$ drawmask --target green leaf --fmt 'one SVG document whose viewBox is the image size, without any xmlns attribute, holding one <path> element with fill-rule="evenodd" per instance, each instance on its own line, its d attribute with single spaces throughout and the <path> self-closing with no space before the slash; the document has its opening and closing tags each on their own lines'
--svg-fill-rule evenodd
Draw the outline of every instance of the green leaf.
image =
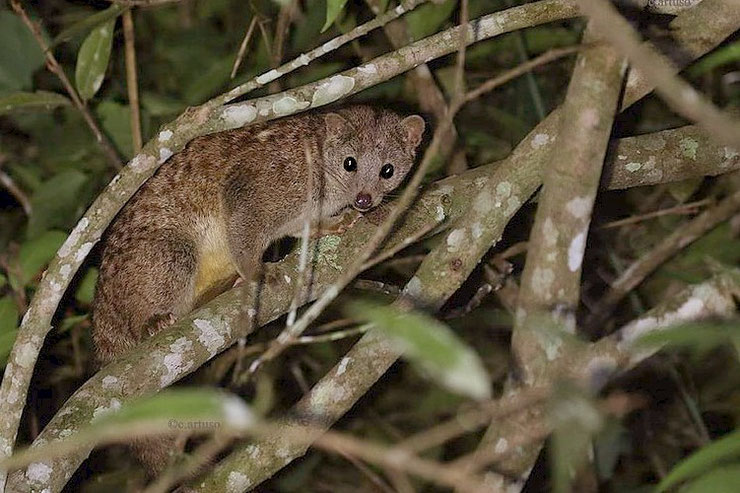
<svg viewBox="0 0 740 493">
<path fill-rule="evenodd" d="M 440 4 L 430 3 L 424 4 L 405 15 L 405 19 L 407 23 L 410 34 L 414 40 L 418 40 L 437 32 L 439 28 L 449 20 L 457 4 L 457 0 L 447 0 Z"/>
<path fill-rule="evenodd" d="M 33 36 L 20 18 L 7 10 L 0 10 L 0 93 L 28 89 L 32 88 L 32 74 L 44 65 L 44 56 Z"/>
<path fill-rule="evenodd" d="M 129 9 L 130 7 L 115 3 L 108 8 L 90 15 L 66 28 L 60 33 L 56 37 L 53 41 L 51 46 L 53 47 L 59 44 L 70 40 L 78 36 L 88 32 L 101 24 L 117 18 L 122 13 Z"/>
<path fill-rule="evenodd" d="M 702 476 L 682 489 L 682 493 L 737 493 L 740 482 L 740 464 L 722 467 L 713 470 Z"/>
<path fill-rule="evenodd" d="M 84 275 L 77 288 L 75 295 L 75 299 L 82 304 L 88 304 L 92 303 L 94 297 L 95 287 L 98 275 L 98 270 L 95 268 L 90 268 Z"/>
<path fill-rule="evenodd" d="M 406 358 L 437 382 L 452 391 L 478 399 L 490 398 L 491 388 L 490 378 L 477 354 L 455 335 L 450 328 L 433 318 L 420 312 L 405 312 L 393 306 L 385 306 L 366 301 L 358 301 L 348 304 L 347 313 L 354 318 L 372 323 L 394 341 L 403 352 Z"/>
<path fill-rule="evenodd" d="M 18 255 L 18 262 L 21 278 L 17 280 L 19 283 L 16 288 L 25 286 L 46 266 L 63 243 L 67 236 L 64 232 L 51 230 L 44 233 L 38 237 L 24 242 L 20 247 Z M 15 285 L 15 280 L 11 278 L 11 282 Z"/>
<path fill-rule="evenodd" d="M 202 422 L 206 421 L 217 423 L 214 427 L 228 427 L 240 429 L 245 429 L 254 424 L 255 417 L 249 408 L 242 399 L 219 390 L 199 388 L 178 388 L 165 390 L 153 396 L 140 399 L 125 405 L 117 412 L 102 416 L 93 422 L 95 427 L 103 427 L 154 421 L 176 421 L 186 423 Z"/>
<path fill-rule="evenodd" d="M 84 321 L 89 318 L 89 314 L 80 315 L 68 316 L 64 318 L 56 329 L 58 334 L 63 334 Z"/>
<path fill-rule="evenodd" d="M 11 296 L 6 296 L 0 299 L 0 368 L 4 367 L 9 353 L 15 340 L 17 329 L 18 317 L 19 315 L 17 305 Z"/>
<path fill-rule="evenodd" d="M 696 452 L 677 464 L 662 481 L 658 485 L 656 491 L 661 492 L 665 491 L 680 483 L 696 477 L 723 462 L 733 460 L 740 458 L 740 430 L 737 430 L 703 447 Z"/>
<path fill-rule="evenodd" d="M 84 205 L 81 201 L 83 197 L 83 191 L 88 179 L 84 173 L 76 170 L 67 170 L 53 176 L 36 189 L 30 199 L 33 212 L 29 221 L 27 233 L 30 238 L 36 237 L 45 231 L 55 227 L 67 228 L 69 223 L 75 219 Z"/>
<path fill-rule="evenodd" d="M 60 94 L 46 91 L 38 91 L 36 92 L 18 92 L 12 93 L 0 98 L 0 115 L 8 113 L 15 110 L 39 109 L 48 110 L 60 106 L 67 106 L 71 104 L 68 98 Z"/>
<path fill-rule="evenodd" d="M 550 450 L 551 464 L 553 472 L 553 491 L 557 493 L 565 493 L 571 490 L 571 479 L 588 460 L 588 453 L 593 436 L 602 429 L 604 422 L 602 415 L 591 398 L 579 389 L 562 383 L 555 386 L 557 390 L 552 402 L 549 417 L 553 424 L 552 446 Z"/>
<path fill-rule="evenodd" d="M 630 437 L 628 432 L 617 420 L 610 420 L 595 438 L 594 443 L 595 458 L 594 462 L 599 479 L 605 480 L 609 480 L 613 478 L 618 462 L 620 455 L 631 451 L 630 442 Z"/>
<path fill-rule="evenodd" d="M 740 41 L 737 41 L 728 45 L 718 49 L 703 58 L 687 70 L 688 75 L 692 77 L 696 77 L 706 73 L 720 66 L 740 60 Z"/>
<path fill-rule="evenodd" d="M 326 19 L 324 26 L 322 28 L 321 32 L 325 32 L 332 24 L 337 18 L 342 11 L 346 4 L 348 0 L 327 0 Z"/>
<path fill-rule="evenodd" d="M 683 324 L 656 331 L 649 332 L 639 338 L 637 342 L 638 346 L 655 347 L 677 347 L 689 349 L 698 355 L 702 355 L 714 348 L 732 343 L 740 338 L 740 321 L 727 321 L 725 322 L 702 322 Z M 735 355 L 740 358 L 740 353 Z"/>
<path fill-rule="evenodd" d="M 17 328 L 18 317 L 19 315 L 16 303 L 10 295 L 0 298 L 0 336 L 13 331 Z M 2 353 L 2 349 L 0 346 L 0 353 Z"/>
<path fill-rule="evenodd" d="M 111 19 L 93 30 L 86 38 L 82 44 L 78 54 L 75 75 L 76 86 L 81 98 L 85 100 L 92 98 L 102 85 L 110 57 L 115 23 L 115 19 Z"/>
<path fill-rule="evenodd" d="M 240 433 L 255 425 L 257 420 L 250 409 L 241 398 L 219 390 L 202 388 L 180 388 L 164 390 L 158 394 L 121 405 L 117 399 L 112 398 L 108 407 L 99 407 L 94 410 L 92 423 L 83 428 L 78 432 L 62 440 L 53 441 L 40 447 L 29 448 L 13 456 L 13 463 L 23 465 L 42 459 L 54 458 L 87 447 L 130 439 L 135 437 L 182 432 L 209 433 L 219 432 Z"/>
</svg>

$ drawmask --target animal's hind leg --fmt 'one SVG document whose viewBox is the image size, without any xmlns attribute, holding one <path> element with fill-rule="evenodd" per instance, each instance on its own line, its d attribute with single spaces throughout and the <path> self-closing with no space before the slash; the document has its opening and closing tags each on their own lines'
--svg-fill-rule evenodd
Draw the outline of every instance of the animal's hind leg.
<svg viewBox="0 0 740 493">
<path fill-rule="evenodd" d="M 124 248 L 105 252 L 95 302 L 93 321 L 96 352 L 101 363 L 106 364 L 131 349 L 143 340 L 173 324 L 176 318 L 191 310 L 193 302 L 194 279 L 196 268 L 196 252 L 192 245 L 175 237 L 165 239 L 160 238 L 141 238 Z M 169 465 L 172 458 L 181 453 L 183 446 L 170 437 L 139 438 L 131 443 L 132 451 L 145 468 L 149 477 L 153 477 Z"/>
</svg>

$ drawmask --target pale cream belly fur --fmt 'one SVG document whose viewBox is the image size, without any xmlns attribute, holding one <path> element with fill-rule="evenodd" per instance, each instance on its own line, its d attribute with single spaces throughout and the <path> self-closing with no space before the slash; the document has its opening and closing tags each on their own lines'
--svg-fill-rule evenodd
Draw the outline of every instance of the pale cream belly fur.
<svg viewBox="0 0 740 493">
<path fill-rule="evenodd" d="M 196 229 L 199 238 L 198 247 L 198 262 L 194 288 L 194 297 L 197 305 L 216 295 L 234 281 L 238 274 L 237 269 L 229 248 L 225 226 L 222 221 L 214 218 L 201 218 L 198 223 Z"/>
</svg>

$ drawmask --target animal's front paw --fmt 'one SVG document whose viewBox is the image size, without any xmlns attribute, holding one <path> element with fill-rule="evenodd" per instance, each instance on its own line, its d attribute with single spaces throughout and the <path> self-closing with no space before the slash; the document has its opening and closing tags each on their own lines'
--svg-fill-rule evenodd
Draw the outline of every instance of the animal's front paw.
<svg viewBox="0 0 740 493">
<path fill-rule="evenodd" d="M 343 234 L 354 226 L 364 215 L 358 211 L 353 209 L 349 209 L 341 214 L 330 218 L 324 221 L 316 228 L 312 228 L 311 238 L 314 239 L 331 234 L 339 235 Z"/>
<path fill-rule="evenodd" d="M 146 325 L 146 329 L 149 335 L 152 336 L 175 323 L 176 319 L 173 313 L 166 313 L 168 314 L 157 315 L 151 318 Z"/>
</svg>

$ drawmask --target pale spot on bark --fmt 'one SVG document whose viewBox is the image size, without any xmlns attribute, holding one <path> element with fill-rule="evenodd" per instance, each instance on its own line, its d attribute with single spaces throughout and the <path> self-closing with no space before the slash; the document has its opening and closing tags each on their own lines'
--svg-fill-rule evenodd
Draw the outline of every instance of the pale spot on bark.
<svg viewBox="0 0 740 493">
<path fill-rule="evenodd" d="M 368 64 L 359 66 L 357 69 L 359 72 L 365 75 L 373 75 L 377 73 L 377 69 L 375 65 L 371 63 Z"/>
<path fill-rule="evenodd" d="M 585 230 L 575 236 L 571 242 L 568 249 L 568 267 L 571 272 L 575 272 L 581 267 L 586 243 L 587 230 Z"/>
<path fill-rule="evenodd" d="M 458 251 L 463 246 L 465 239 L 465 229 L 456 229 L 448 234 L 446 242 L 448 251 L 453 253 Z"/>
<path fill-rule="evenodd" d="M 700 144 L 694 139 L 688 137 L 683 139 L 679 143 L 680 147 L 684 156 L 691 159 L 695 161 L 697 157 L 697 151 Z"/>
<path fill-rule="evenodd" d="M 210 320 L 200 319 L 196 319 L 192 322 L 198 329 L 198 340 L 207 350 L 210 356 L 211 357 L 215 356 L 225 343 L 225 340 L 223 336 Z"/>
<path fill-rule="evenodd" d="M 255 79 L 258 84 L 263 85 L 267 84 L 280 77 L 281 73 L 274 69 L 273 69 L 259 76 Z"/>
<path fill-rule="evenodd" d="M 254 120 L 257 115 L 257 109 L 252 105 L 239 105 L 226 106 L 221 115 L 221 118 L 229 127 L 234 128 L 240 127 Z"/>
<path fill-rule="evenodd" d="M 241 493 L 245 491 L 250 487 L 252 483 L 250 479 L 244 474 L 236 471 L 230 472 L 227 480 L 226 489 L 227 493 Z"/>
<path fill-rule="evenodd" d="M 82 234 L 89 225 L 89 221 L 87 218 L 83 217 L 78 223 L 65 241 L 61 248 L 59 249 L 58 254 L 59 258 L 63 258 L 70 254 L 76 244 L 79 240 Z"/>
<path fill-rule="evenodd" d="M 318 87 L 314 93 L 312 100 L 311 106 L 315 107 L 325 105 L 337 100 L 349 93 L 353 88 L 355 84 L 355 80 L 354 78 L 341 75 L 335 75 Z"/>
<path fill-rule="evenodd" d="M 172 131 L 168 129 L 161 131 L 158 136 L 158 140 L 161 142 L 166 142 L 170 140 L 173 135 Z"/>
<path fill-rule="evenodd" d="M 550 140 L 550 136 L 544 133 L 540 133 L 535 135 L 531 143 L 532 149 L 537 149 L 543 146 L 548 144 Z"/>
<path fill-rule="evenodd" d="M 587 217 L 591 211 L 591 207 L 593 202 L 591 197 L 585 196 L 583 197 L 576 197 L 570 200 L 566 205 L 566 210 L 574 217 L 579 219 L 583 219 Z"/>
<path fill-rule="evenodd" d="M 336 376 L 341 376 L 346 370 L 347 366 L 351 361 L 351 357 L 345 356 L 340 362 L 337 368 Z"/>
<path fill-rule="evenodd" d="M 48 482 L 53 471 L 53 468 L 46 464 L 42 462 L 36 462 L 28 465 L 26 472 L 26 476 L 28 480 L 35 484 L 44 483 Z"/>
<path fill-rule="evenodd" d="M 148 171 L 156 167 L 157 163 L 156 159 L 152 156 L 145 154 L 139 154 L 131 161 L 130 165 L 131 169 L 138 173 L 143 173 Z"/>
</svg>

